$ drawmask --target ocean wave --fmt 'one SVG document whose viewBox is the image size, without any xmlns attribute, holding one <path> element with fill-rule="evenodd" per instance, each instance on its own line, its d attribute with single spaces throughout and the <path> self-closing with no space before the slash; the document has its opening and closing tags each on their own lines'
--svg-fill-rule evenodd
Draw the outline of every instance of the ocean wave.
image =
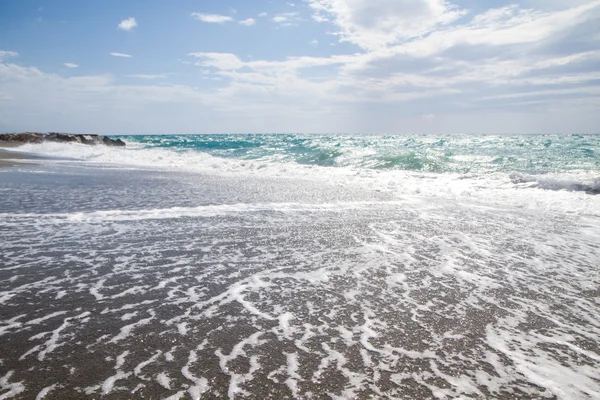
<svg viewBox="0 0 600 400">
<path fill-rule="evenodd" d="M 331 185 L 351 187 L 363 190 L 390 193 L 397 196 L 420 196 L 443 199 L 458 199 L 526 208 L 600 215 L 600 197 L 589 195 L 600 193 L 599 172 L 597 167 L 563 160 L 560 165 L 549 160 L 524 163 L 524 169 L 507 169 L 516 163 L 507 160 L 514 156 L 503 155 L 501 160 L 489 151 L 474 154 L 464 151 L 450 154 L 447 148 L 442 154 L 417 148 L 430 146 L 433 142 L 427 145 L 403 139 L 400 143 L 410 148 L 404 152 L 413 155 L 405 157 L 386 155 L 400 151 L 393 138 L 371 138 L 372 144 L 364 138 L 346 139 L 354 144 L 322 138 L 307 140 L 296 137 L 293 146 L 284 147 L 280 141 L 292 141 L 292 138 L 272 140 L 269 146 L 281 148 L 264 153 L 265 144 L 255 148 L 252 157 L 249 150 L 244 157 L 230 155 L 226 157 L 214 152 L 182 147 L 154 146 L 141 141 L 128 141 L 127 148 L 54 143 L 24 145 L 20 150 L 64 159 L 44 161 L 49 164 L 85 166 L 104 166 L 113 168 L 174 171 L 229 176 L 245 176 L 252 178 L 300 179 Z M 474 137 L 470 146 L 479 146 L 484 149 L 499 144 L 487 137 Z M 299 162 L 307 146 L 313 146 L 313 157 L 326 147 L 328 152 L 319 157 Z M 532 166 L 548 164 L 557 172 L 547 171 L 540 173 Z M 172 140 L 167 137 L 154 137 L 155 142 Z M 381 141 L 393 147 L 393 151 L 385 148 Z M 181 137 L 178 141 L 186 139 L 193 141 L 198 139 Z M 437 148 L 444 148 L 447 144 L 437 144 Z M 382 167 L 382 160 L 390 164 Z M 562 164 L 570 166 L 561 169 Z"/>
<path fill-rule="evenodd" d="M 311 203 L 269 203 L 249 204 L 243 203 L 231 204 L 206 205 L 194 207 L 176 207 L 152 209 L 130 210 L 104 210 L 84 212 L 62 213 L 26 213 L 22 214 L 16 213 L 0 213 L 0 221 L 9 226 L 13 224 L 19 224 L 25 221 L 34 221 L 39 224 L 63 224 L 96 223 L 123 221 L 158 220 L 188 218 L 207 218 L 231 215 L 248 215 L 266 213 L 281 213 L 285 214 L 302 213 L 336 213 L 354 210 L 370 210 L 398 206 L 406 203 L 394 201 L 381 201 L 373 202 L 363 201 L 361 202 Z"/>
<path fill-rule="evenodd" d="M 230 160 L 293 164 L 315 166 L 351 168 L 373 170 L 413 171 L 462 174 L 471 173 L 486 174 L 498 172 L 510 173 L 514 171 L 535 175 L 576 171 L 600 171 L 595 149 L 600 148 L 600 136 L 582 138 L 561 136 L 552 137 L 540 136 L 521 137 L 460 135 L 444 138 L 423 135 L 403 136 L 335 136 L 319 135 L 311 136 L 289 135 L 193 135 L 163 136 L 124 136 L 129 148 L 116 150 L 153 150 L 155 156 L 163 156 L 158 165 L 163 165 L 171 159 L 175 165 L 180 158 L 206 160 L 206 156 Z M 111 157 L 104 148 L 63 144 L 54 144 L 51 154 L 88 160 L 98 157 Z M 29 146 L 32 152 L 38 152 L 40 147 Z M 41 148 L 47 147 L 53 143 L 44 143 Z M 122 157 L 122 153 L 114 152 Z"/>
<path fill-rule="evenodd" d="M 527 184 L 528 187 L 541 188 L 541 189 L 554 190 L 581 191 L 590 194 L 600 194 L 600 177 L 585 179 L 579 178 L 545 175 L 532 175 L 514 172 L 510 174 L 511 181 L 516 184 Z"/>
</svg>

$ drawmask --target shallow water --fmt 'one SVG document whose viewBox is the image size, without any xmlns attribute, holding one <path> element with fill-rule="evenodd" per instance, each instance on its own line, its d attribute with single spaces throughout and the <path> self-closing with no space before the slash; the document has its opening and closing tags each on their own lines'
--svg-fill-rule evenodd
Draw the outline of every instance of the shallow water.
<svg viewBox="0 0 600 400">
<path fill-rule="evenodd" d="M 108 398 L 176 399 L 191 398 L 521 398 L 600 399 L 600 233 L 598 196 L 575 190 L 552 190 L 507 180 L 495 185 L 480 176 L 462 187 L 465 176 L 396 175 L 397 182 L 383 182 L 381 175 L 303 175 L 286 164 L 290 174 L 248 173 L 214 170 L 182 172 L 167 168 L 133 168 L 88 162 L 50 162 L 43 166 L 0 170 L 0 398 Z"/>
</svg>

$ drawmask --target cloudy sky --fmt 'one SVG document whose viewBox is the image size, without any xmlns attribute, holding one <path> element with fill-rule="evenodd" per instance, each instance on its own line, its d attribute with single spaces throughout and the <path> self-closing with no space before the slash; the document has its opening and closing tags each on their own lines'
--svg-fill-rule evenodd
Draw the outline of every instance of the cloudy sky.
<svg viewBox="0 0 600 400">
<path fill-rule="evenodd" d="M 223 132 L 374 133 L 600 133 L 600 0 L 372 0 L 212 1 L 114 0 L 92 1 L 69 0 L 0 0 L 0 133 L 25 130 L 99 133 L 219 133 Z"/>
</svg>

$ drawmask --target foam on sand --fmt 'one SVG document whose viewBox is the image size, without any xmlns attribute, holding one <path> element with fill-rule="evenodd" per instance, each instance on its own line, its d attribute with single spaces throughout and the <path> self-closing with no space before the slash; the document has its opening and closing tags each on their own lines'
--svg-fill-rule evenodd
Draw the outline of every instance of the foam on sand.
<svg viewBox="0 0 600 400">
<path fill-rule="evenodd" d="M 157 172 L 111 173 L 108 186 L 85 184 L 90 179 L 106 183 L 106 169 L 68 169 L 67 173 L 48 168 L 60 184 L 47 184 L 45 175 L 31 177 L 28 172 L 13 172 L 0 182 L 3 204 L 16 204 L 20 186 L 35 192 L 39 206 L 26 204 L 15 213 L 0 212 L 0 267 L 1 342 L 19 344 L 2 348 L 1 396 L 35 398 L 39 393 L 58 398 L 94 396 L 156 398 L 387 398 L 600 398 L 600 323 L 597 318 L 600 281 L 600 226 L 596 212 L 600 197 L 582 192 L 525 187 L 531 182 L 513 183 L 506 173 L 502 179 L 442 177 L 407 175 L 407 182 L 390 182 L 396 188 L 420 180 L 423 192 L 455 178 L 459 185 L 434 195 L 389 193 L 375 197 L 385 173 L 366 171 L 376 182 L 357 177 L 356 197 L 340 195 L 344 183 L 322 183 L 323 177 L 255 178 L 201 179 L 201 175 Z M 201 193 L 231 194 L 213 203 L 180 198 L 188 186 L 197 184 Z M 268 187 L 272 190 L 293 187 L 297 193 L 310 186 L 310 197 L 297 196 L 292 202 L 255 189 Z M 128 186 L 151 175 L 155 177 L 143 202 L 153 200 L 152 205 L 135 203 L 140 186 Z M 100 210 L 90 207 L 99 195 L 108 199 L 121 187 L 124 207 L 102 201 Z M 64 187 L 72 188 L 71 203 L 55 204 Z M 476 181 L 483 186 L 478 195 L 468 196 Z M 495 193 L 494 201 L 481 201 Z M 227 183 L 237 190 L 226 192 Z"/>
<path fill-rule="evenodd" d="M 0 390 L 5 393 L 0 393 L 0 400 L 9 399 L 15 397 L 24 391 L 25 391 L 25 387 L 22 382 L 15 382 L 11 383 L 10 381 L 13 374 L 14 374 L 14 370 L 12 370 L 7 372 L 4 376 L 0 378 Z"/>
</svg>

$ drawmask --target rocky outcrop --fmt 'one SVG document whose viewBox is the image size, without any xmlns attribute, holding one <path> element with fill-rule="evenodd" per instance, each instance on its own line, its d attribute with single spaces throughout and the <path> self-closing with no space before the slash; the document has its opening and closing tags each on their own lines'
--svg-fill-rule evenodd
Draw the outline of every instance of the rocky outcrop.
<svg viewBox="0 0 600 400">
<path fill-rule="evenodd" d="M 40 143 L 44 141 L 43 138 L 45 135 L 40 133 L 30 132 L 23 132 L 25 133 L 13 134 L 4 134 L 0 135 L 0 141 L 22 142 L 23 143 Z"/>
<path fill-rule="evenodd" d="M 126 143 L 122 140 L 120 138 L 114 139 L 109 138 L 108 136 L 104 136 L 102 139 L 102 141 L 105 145 L 109 146 L 113 146 L 122 147 L 126 146 Z"/>
<path fill-rule="evenodd" d="M 109 146 L 121 147 L 126 146 L 126 143 L 120 139 L 112 139 L 107 136 L 91 135 L 72 134 L 49 132 L 51 133 L 46 134 L 34 132 L 23 132 L 25 133 L 11 134 L 0 134 L 0 141 L 6 141 L 26 143 L 58 142 L 65 143 L 77 143 L 89 145 L 96 145 L 103 144 Z"/>
</svg>

